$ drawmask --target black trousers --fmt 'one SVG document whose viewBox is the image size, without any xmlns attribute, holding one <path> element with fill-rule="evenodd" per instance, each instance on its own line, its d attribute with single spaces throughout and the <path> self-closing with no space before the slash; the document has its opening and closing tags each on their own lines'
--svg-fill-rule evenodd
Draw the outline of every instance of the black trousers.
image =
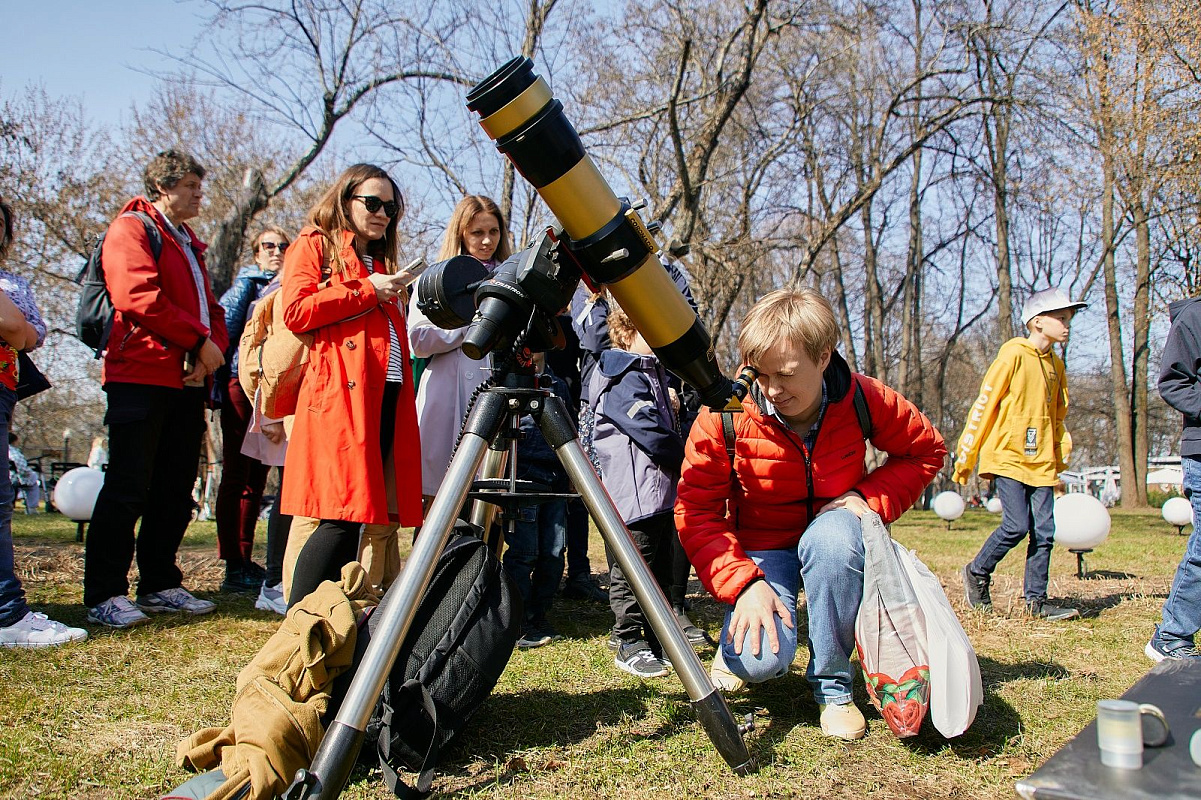
<svg viewBox="0 0 1201 800">
<path fill-rule="evenodd" d="M 627 524 L 633 541 L 660 586 L 665 592 L 671 581 L 672 551 L 670 539 L 676 536 L 673 513 L 669 510 L 648 518 Z M 659 648 L 657 637 L 647 622 L 645 616 L 621 567 L 610 555 L 610 580 L 609 591 L 610 605 L 615 617 L 613 632 L 625 645 L 644 639 L 657 653 Z"/>
<path fill-rule="evenodd" d="M 289 608 L 317 588 L 325 579 L 336 582 L 340 579 L 342 566 L 357 559 L 362 522 L 323 519 L 305 544 L 298 556 L 291 583 L 291 591 L 288 600 Z M 398 383 L 386 383 L 382 402 L 380 439 L 383 458 L 391 457 L 395 433 L 395 412 L 402 384 Z M 371 468 L 382 469 L 382 464 Z"/>
<path fill-rule="evenodd" d="M 174 388 L 126 383 L 109 383 L 104 387 L 108 397 L 109 461 L 104 483 L 95 506 L 85 548 L 84 604 L 93 607 L 112 597 L 126 595 L 129 590 L 128 573 L 135 554 L 140 576 L 137 591 L 139 595 L 182 586 L 182 574 L 176 563 L 177 552 L 193 513 L 192 491 L 196 478 L 205 425 L 204 412 L 207 390 L 200 387 Z M 135 525 L 141 519 L 135 538 Z"/>
</svg>

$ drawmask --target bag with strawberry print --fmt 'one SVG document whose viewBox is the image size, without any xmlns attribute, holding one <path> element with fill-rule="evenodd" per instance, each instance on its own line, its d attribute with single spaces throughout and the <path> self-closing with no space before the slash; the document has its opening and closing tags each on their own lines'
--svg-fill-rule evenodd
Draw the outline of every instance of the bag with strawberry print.
<svg viewBox="0 0 1201 800">
<path fill-rule="evenodd" d="M 863 597 L 856 620 L 856 645 L 869 696 L 892 732 L 900 739 L 917 735 L 929 708 L 930 688 L 930 671 L 926 645 L 927 637 L 926 623 L 915 591 L 901 560 L 908 553 L 902 546 L 894 542 L 878 515 L 869 512 L 862 519 L 865 554 Z"/>
</svg>

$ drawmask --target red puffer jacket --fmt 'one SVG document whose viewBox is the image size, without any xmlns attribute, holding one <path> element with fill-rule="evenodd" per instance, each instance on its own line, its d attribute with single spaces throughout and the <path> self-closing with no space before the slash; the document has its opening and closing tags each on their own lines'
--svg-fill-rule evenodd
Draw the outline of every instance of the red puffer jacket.
<svg viewBox="0 0 1201 800">
<path fill-rule="evenodd" d="M 142 196 L 129 201 L 121 211 L 141 211 L 157 221 L 163 248 L 156 264 L 144 224 L 135 216 L 120 216 L 111 224 L 104 241 L 102 255 L 106 284 L 116 313 L 104 357 L 102 383 L 122 382 L 182 388 L 184 355 L 210 338 L 224 352 L 228 345 L 223 310 L 212 292 L 203 258 L 205 246 L 185 224 L 204 280 L 204 298 L 200 297 L 184 249 L 167 228 L 162 215 Z M 201 302 L 208 306 L 209 326 L 201 323 Z"/>
<path fill-rule="evenodd" d="M 732 604 L 746 584 L 763 574 L 745 551 L 792 548 L 824 504 L 853 489 L 889 524 L 912 505 L 943 464 L 947 451 L 941 434 L 911 402 L 875 379 L 852 373 L 836 352 L 825 372 L 828 405 L 812 451 L 807 454 L 801 437 L 759 407 L 757 390 L 743 402 L 744 413 L 733 415 L 736 434 L 733 477 L 719 413 L 703 410 L 690 431 L 675 509 L 676 523 L 684 548 L 705 588 L 717 599 Z M 866 446 L 854 407 L 851 380 L 860 382 L 871 417 L 871 443 L 888 456 L 884 464 L 868 474 L 864 464 Z"/>
</svg>

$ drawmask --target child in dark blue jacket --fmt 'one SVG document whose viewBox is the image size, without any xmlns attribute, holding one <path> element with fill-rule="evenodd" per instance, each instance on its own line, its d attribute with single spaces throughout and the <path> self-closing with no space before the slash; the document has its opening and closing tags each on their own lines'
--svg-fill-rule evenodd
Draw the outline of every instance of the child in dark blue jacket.
<svg viewBox="0 0 1201 800">
<path fill-rule="evenodd" d="M 615 348 L 602 352 L 590 380 L 589 400 L 595 413 L 594 445 L 601 464 L 602 480 L 642 556 L 665 592 L 671 580 L 671 538 L 676 535 L 672 512 L 683 454 L 683 443 L 669 396 L 666 370 L 622 310 L 614 303 L 608 314 L 609 333 Z M 659 644 L 619 564 L 611 562 L 609 597 L 615 620 L 611 640 L 617 651 L 614 665 L 640 678 L 666 675 L 671 664 L 664 659 Z"/>
<path fill-rule="evenodd" d="M 518 507 L 515 529 L 508 538 L 502 564 L 516 585 L 523 601 L 524 616 L 518 648 L 527 649 L 542 646 L 560 637 L 546 617 L 563 574 L 566 533 L 567 502 L 564 498 Z M 525 414 L 520 421 L 522 436 L 517 446 L 516 478 L 544 484 L 551 492 L 568 492 L 569 480 L 555 453 L 547 443 L 533 417 Z M 551 377 L 551 393 L 570 404 L 570 394 L 566 383 L 545 368 L 545 354 L 537 354 L 534 359 L 538 369 Z"/>
</svg>

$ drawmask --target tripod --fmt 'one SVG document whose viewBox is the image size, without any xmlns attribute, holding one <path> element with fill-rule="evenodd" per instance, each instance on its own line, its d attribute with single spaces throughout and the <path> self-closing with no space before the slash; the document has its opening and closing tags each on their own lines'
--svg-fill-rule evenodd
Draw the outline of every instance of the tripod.
<svg viewBox="0 0 1201 800">
<path fill-rule="evenodd" d="M 460 441 L 402 574 L 389 590 L 390 597 L 336 717 L 327 731 L 309 770 L 299 770 L 284 799 L 314 798 L 331 800 L 340 794 L 355 762 L 370 717 L 409 629 L 459 512 L 470 493 L 475 475 L 491 450 L 487 471 L 492 479 L 504 461 L 496 456 L 504 425 L 515 427 L 523 414 L 532 414 L 597 524 L 614 557 L 624 570 L 636 597 L 689 696 L 699 720 L 722 757 L 736 773 L 745 774 L 755 766 L 741 735 L 751 727 L 739 725 L 682 631 L 668 603 L 576 437 L 575 426 L 562 400 L 538 385 L 530 368 L 496 375 L 495 385 L 480 394 L 469 412 Z M 487 479 L 476 497 L 485 499 L 498 482 Z M 505 501 L 503 489 L 495 499 Z"/>
</svg>

